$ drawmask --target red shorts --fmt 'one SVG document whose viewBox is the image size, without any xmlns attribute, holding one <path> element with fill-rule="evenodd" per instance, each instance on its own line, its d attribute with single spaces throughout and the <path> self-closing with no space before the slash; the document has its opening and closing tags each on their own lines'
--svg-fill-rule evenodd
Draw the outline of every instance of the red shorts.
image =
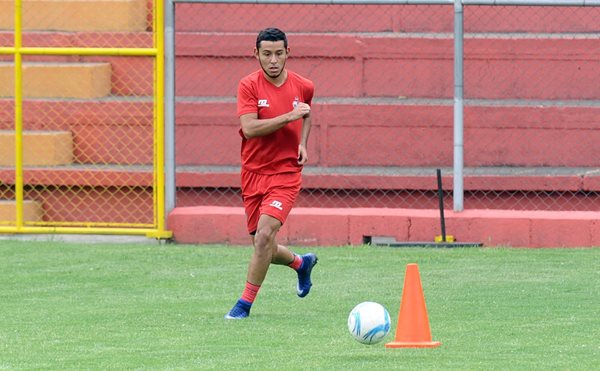
<svg viewBox="0 0 600 371">
<path fill-rule="evenodd" d="M 296 172 L 268 175 L 258 174 L 248 171 L 242 169 L 241 178 L 242 192 L 242 196 L 246 214 L 248 232 L 253 235 L 256 231 L 260 215 L 265 214 L 273 217 L 277 219 L 283 224 L 290 212 L 296 199 L 301 187 L 301 172 Z"/>
</svg>

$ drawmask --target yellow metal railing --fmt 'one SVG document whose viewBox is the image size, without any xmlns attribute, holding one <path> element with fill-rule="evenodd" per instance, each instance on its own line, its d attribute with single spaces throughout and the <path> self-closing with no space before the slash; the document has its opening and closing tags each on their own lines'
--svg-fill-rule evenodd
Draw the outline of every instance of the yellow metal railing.
<svg viewBox="0 0 600 371">
<path fill-rule="evenodd" d="M 164 184 L 165 186 L 164 165 L 164 53 L 163 21 L 164 7 L 162 1 L 155 1 L 153 5 L 153 48 L 104 48 L 92 47 L 88 48 L 74 47 L 23 47 L 23 0 L 14 0 L 14 46 L 0 47 L 0 55 L 12 55 L 14 59 L 14 108 L 15 150 L 15 180 L 14 184 L 15 210 L 15 218 L 14 225 L 0 225 L 0 233 L 22 233 L 26 234 L 41 233 L 127 235 L 144 235 L 151 238 L 171 238 L 171 232 L 166 230 Z M 122 222 L 117 223 L 105 222 L 24 222 L 24 199 L 23 122 L 23 55 L 32 56 L 136 56 L 154 57 L 153 76 L 153 169 L 152 196 L 153 215 L 151 224 Z"/>
</svg>

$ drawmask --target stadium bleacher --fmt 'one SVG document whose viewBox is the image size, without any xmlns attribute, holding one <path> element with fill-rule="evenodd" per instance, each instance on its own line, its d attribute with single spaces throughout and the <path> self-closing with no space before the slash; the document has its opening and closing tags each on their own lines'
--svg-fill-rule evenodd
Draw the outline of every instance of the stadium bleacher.
<svg viewBox="0 0 600 371">
<path fill-rule="evenodd" d="M 322 20 L 334 16 L 329 8 L 300 27 L 292 20 L 304 12 L 314 13 L 315 5 L 294 6 L 289 20 L 279 19 L 280 24 L 289 23 L 289 37 L 293 47 L 289 67 L 314 79 L 317 88 L 309 154 L 311 161 L 305 172 L 304 188 L 313 190 L 345 188 L 368 189 L 386 189 L 428 191 L 422 196 L 424 208 L 435 205 L 435 167 L 451 168 L 453 146 L 452 13 L 442 6 L 433 6 L 419 16 L 406 17 L 407 7 L 380 7 L 368 9 L 376 12 L 356 29 L 350 21 L 361 7 L 354 7 L 333 26 Z M 470 204 L 493 209 L 495 200 L 477 200 L 478 191 L 579 192 L 600 191 L 600 171 L 594 171 L 600 154 L 597 146 L 581 146 L 577 153 L 569 146 L 589 141 L 590 135 L 598 135 L 599 105 L 546 104 L 550 101 L 563 102 L 596 99 L 600 94 L 597 63 L 597 40 L 549 38 L 542 40 L 502 35 L 509 30 L 501 11 L 493 14 L 494 23 L 471 18 L 470 32 L 495 32 L 501 36 L 467 39 L 465 83 L 470 101 L 465 110 L 465 188 Z M 30 163 L 25 180 L 27 185 L 101 187 L 120 184 L 138 189 L 136 199 L 121 202 L 124 209 L 138 202 L 151 209 L 152 153 L 136 150 L 132 143 L 152 141 L 152 60 L 130 57 L 34 57 L 24 64 L 25 98 L 37 98 L 24 103 L 28 134 L 24 143 L 35 140 L 42 144 L 26 146 L 25 151 L 38 147 L 54 148 L 56 163 Z M 197 196 L 196 189 L 238 188 L 239 144 L 233 76 L 241 76 L 257 67 L 249 54 L 262 21 L 251 16 L 254 5 L 245 5 L 239 20 L 222 16 L 223 4 L 208 4 L 199 9 L 185 3 L 177 14 L 177 120 L 178 206 L 187 207 L 210 201 L 210 195 Z M 143 0 L 71 2 L 63 1 L 47 2 L 31 2 L 28 11 L 86 14 L 91 17 L 63 17 L 63 24 L 34 19 L 26 21 L 25 43 L 47 46 L 107 46 L 97 38 L 98 32 L 111 33 L 111 40 L 120 46 L 151 47 L 153 38 L 146 25 L 151 7 Z M 0 63 L 0 140 L 11 142 L 14 112 L 11 60 L 5 56 Z M 590 32 L 596 24 L 583 22 L 550 26 L 539 15 L 527 26 L 534 32 Z M 298 206 L 309 208 L 325 205 L 335 208 L 336 197 L 324 195 Z M 44 205 L 48 217 L 61 221 L 61 196 Z M 12 28 L 8 1 L 0 0 L 0 29 Z M 204 29 L 197 17 L 213 18 L 220 15 L 219 29 Z M 14 184 L 14 172 L 0 169 L 0 186 Z M 597 210 L 600 203 L 596 196 L 578 210 Z M 493 75 L 483 73 L 487 60 L 498 60 Z M 519 209 L 521 201 L 503 200 L 502 209 Z M 0 45 L 11 45 L 12 34 L 0 31 Z M 524 76 L 535 70 L 539 79 L 530 85 Z M 93 206 L 92 197 L 103 198 L 102 192 L 86 194 Z M 400 200 L 388 206 L 399 208 L 407 206 Z M 445 188 L 451 190 L 451 176 L 444 180 Z M 556 74 L 576 68 L 579 74 Z M 321 60 L 317 71 L 311 68 L 315 59 Z M 35 152 L 24 154 L 27 159 L 41 156 Z M 545 7 L 548 16 L 560 10 Z M 521 99 L 535 101 L 534 106 L 522 103 Z M 214 45 L 222 46 L 216 59 Z M 219 143 L 219 151 L 206 150 Z M 101 170 L 85 165 L 102 165 Z M 53 122 L 49 115 L 62 118 Z"/>
</svg>

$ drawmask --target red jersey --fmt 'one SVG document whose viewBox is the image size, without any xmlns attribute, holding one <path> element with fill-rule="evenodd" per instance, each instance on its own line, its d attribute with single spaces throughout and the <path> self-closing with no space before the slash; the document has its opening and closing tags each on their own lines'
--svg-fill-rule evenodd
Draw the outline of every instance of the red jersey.
<svg viewBox="0 0 600 371">
<path fill-rule="evenodd" d="M 303 102 L 311 105 L 314 91 L 314 84 L 309 80 L 288 70 L 287 79 L 280 87 L 275 86 L 264 77 L 262 69 L 242 78 L 238 86 L 237 105 L 238 116 L 250 113 L 257 113 L 258 119 L 264 119 L 273 118 L 291 111 L 298 102 Z M 247 139 L 239 129 L 242 137 L 241 151 L 242 167 L 247 170 L 260 174 L 271 174 L 301 171 L 302 166 L 298 164 L 298 148 L 301 138 L 301 132 L 303 119 L 300 118 L 275 131 L 269 135 Z"/>
</svg>

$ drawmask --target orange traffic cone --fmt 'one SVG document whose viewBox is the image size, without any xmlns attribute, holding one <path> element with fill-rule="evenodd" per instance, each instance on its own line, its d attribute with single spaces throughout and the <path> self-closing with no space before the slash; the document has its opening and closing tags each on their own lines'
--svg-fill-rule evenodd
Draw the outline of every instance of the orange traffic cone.
<svg viewBox="0 0 600 371">
<path fill-rule="evenodd" d="M 417 264 L 408 264 L 406 269 L 404 285 L 395 338 L 393 342 L 385 344 L 385 348 L 433 348 L 442 344 L 436 341 L 432 341 L 427 312 L 418 268 Z"/>
</svg>

